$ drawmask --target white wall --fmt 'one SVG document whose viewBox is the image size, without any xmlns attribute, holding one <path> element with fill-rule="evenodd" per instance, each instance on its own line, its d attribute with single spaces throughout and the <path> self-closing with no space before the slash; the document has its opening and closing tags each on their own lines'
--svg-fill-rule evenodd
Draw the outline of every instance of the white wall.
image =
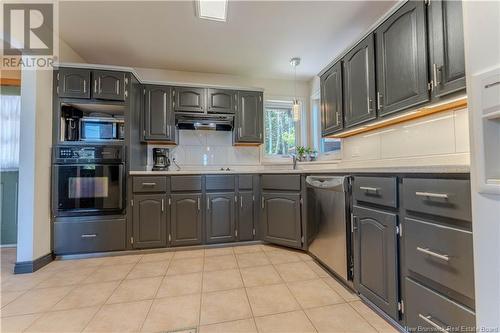
<svg viewBox="0 0 500 333">
<path fill-rule="evenodd" d="M 474 144 L 472 144 L 471 159 L 472 194 L 474 253 L 475 292 L 476 304 L 476 323 L 478 327 L 500 329 L 500 324 L 500 196 L 484 195 L 477 192 L 476 187 L 476 170 L 478 166 L 475 157 Z M 481 93 L 471 83 L 470 77 L 491 67 L 500 67 L 500 1 L 463 1 L 463 7 L 467 88 L 471 113 L 479 112 L 474 105 L 474 101 Z M 474 117 L 470 117 L 471 127 L 470 135 L 472 143 L 482 134 L 473 132 L 475 128 Z"/>
</svg>

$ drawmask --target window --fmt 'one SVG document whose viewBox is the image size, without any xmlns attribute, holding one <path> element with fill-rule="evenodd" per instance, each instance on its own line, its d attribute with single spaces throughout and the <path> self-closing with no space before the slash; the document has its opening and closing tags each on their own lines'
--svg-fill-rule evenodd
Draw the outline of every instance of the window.
<svg viewBox="0 0 500 333">
<path fill-rule="evenodd" d="M 0 100 L 0 170 L 17 170 L 19 166 L 19 147 L 20 115 L 21 105 L 20 101 L 19 88 L 15 87 L 3 87 L 2 85 Z"/>
<path fill-rule="evenodd" d="M 312 121 L 313 139 L 314 147 L 320 154 L 324 155 L 332 156 L 332 158 L 340 158 L 341 144 L 341 139 L 323 138 L 321 136 L 321 123 L 320 100 L 319 98 L 312 99 L 312 100 Z"/>
<path fill-rule="evenodd" d="M 288 156 L 291 148 L 295 147 L 298 141 L 298 126 L 293 117 L 292 103 L 287 101 L 270 101 L 265 104 L 264 116 L 265 136 L 264 147 L 266 155 L 273 156 L 279 156 L 283 155 Z"/>
</svg>

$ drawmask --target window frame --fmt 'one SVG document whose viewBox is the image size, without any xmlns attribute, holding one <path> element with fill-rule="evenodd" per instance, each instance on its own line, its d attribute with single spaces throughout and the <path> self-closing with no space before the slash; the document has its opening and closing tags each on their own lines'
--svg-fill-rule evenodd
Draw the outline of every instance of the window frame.
<svg viewBox="0 0 500 333">
<path fill-rule="evenodd" d="M 275 105 L 279 107 L 287 106 L 292 107 L 294 97 L 284 96 L 267 96 L 264 98 L 263 113 L 263 142 L 261 146 L 261 152 L 262 160 L 261 158 L 263 164 L 289 164 L 291 159 L 290 155 L 273 155 L 267 154 L 265 150 L 266 148 L 266 126 L 265 121 L 266 115 L 265 115 L 267 107 L 270 106 Z M 306 120 L 305 114 L 305 110 L 303 101 L 299 97 L 300 115 L 300 119 L 294 122 L 295 126 L 295 142 L 296 146 L 303 144 L 303 139 L 308 137 L 303 132 L 306 127 L 304 124 Z"/>
</svg>

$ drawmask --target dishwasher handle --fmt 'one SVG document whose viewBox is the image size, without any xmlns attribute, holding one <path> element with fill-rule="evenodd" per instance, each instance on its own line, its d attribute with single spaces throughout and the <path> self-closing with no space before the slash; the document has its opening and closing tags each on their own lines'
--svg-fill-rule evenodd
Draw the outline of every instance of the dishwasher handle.
<svg viewBox="0 0 500 333">
<path fill-rule="evenodd" d="M 340 192 L 346 192 L 345 181 L 347 177 L 339 176 L 306 176 L 306 182 L 309 186 L 313 188 L 326 190 Z"/>
</svg>

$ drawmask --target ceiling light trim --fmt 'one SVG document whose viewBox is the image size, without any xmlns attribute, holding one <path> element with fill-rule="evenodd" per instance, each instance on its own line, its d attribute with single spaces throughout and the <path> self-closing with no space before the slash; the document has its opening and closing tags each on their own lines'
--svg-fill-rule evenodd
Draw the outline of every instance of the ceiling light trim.
<svg viewBox="0 0 500 333">
<path fill-rule="evenodd" d="M 208 20 L 220 22 L 227 22 L 228 4 L 228 0 L 195 0 L 195 14 L 197 18 Z"/>
</svg>

